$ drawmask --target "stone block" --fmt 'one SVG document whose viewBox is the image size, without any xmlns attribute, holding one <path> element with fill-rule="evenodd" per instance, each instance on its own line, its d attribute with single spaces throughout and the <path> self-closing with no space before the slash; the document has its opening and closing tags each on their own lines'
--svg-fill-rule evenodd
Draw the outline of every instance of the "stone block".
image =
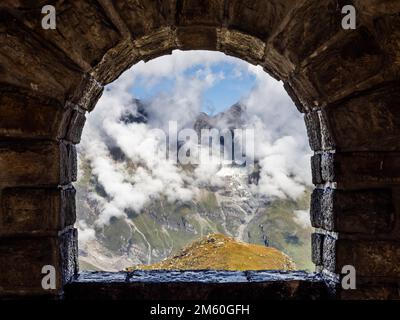
<svg viewBox="0 0 400 320">
<path fill-rule="evenodd" d="M 147 35 L 137 39 L 134 41 L 134 45 L 137 52 L 138 56 L 141 60 L 148 61 L 155 58 L 172 53 L 172 51 L 178 47 L 176 29 L 169 27 L 165 27 L 157 30 L 153 33 Z"/>
<path fill-rule="evenodd" d="M 294 3 L 290 1 L 273 0 L 269 1 L 256 0 L 250 1 L 232 0 L 228 2 L 227 19 L 227 23 L 230 29 L 234 29 L 245 33 L 254 35 L 265 42 L 277 29 L 282 22 L 285 15 L 292 7 Z"/>
<path fill-rule="evenodd" d="M 313 233 L 312 236 L 312 262 L 317 266 L 321 266 L 323 263 L 323 247 L 324 239 L 325 235 L 317 233 Z"/>
<path fill-rule="evenodd" d="M 217 30 L 213 27 L 195 26 L 193 27 L 178 27 L 177 32 L 177 40 L 179 44 L 179 48 L 183 50 L 216 50 L 217 46 Z"/>
<path fill-rule="evenodd" d="M 83 75 L 82 71 L 77 66 L 65 53 L 52 46 L 39 41 L 38 37 L 32 36 L 32 31 L 22 23 L 17 20 L 9 11 L 3 10 L 0 13 L 0 48 L 5 48 L 6 52 L 2 52 L 0 75 L 2 82 L 17 87 L 33 91 L 39 95 L 48 96 L 57 100 L 64 104 L 69 94 L 74 91 L 76 84 L 79 83 Z"/>
<path fill-rule="evenodd" d="M 63 286 L 71 280 L 73 275 L 77 272 L 77 234 L 76 230 L 72 229 L 58 237 L 11 238 L 2 239 L 0 243 L 0 297 L 15 296 L 19 297 L 41 295 L 60 295 L 63 291 Z M 56 271 L 56 289 L 44 290 L 42 287 L 42 279 L 45 275 L 42 272 L 42 268 L 47 265 L 52 265 Z"/>
<path fill-rule="evenodd" d="M 217 31 L 218 43 L 217 49 L 229 55 L 243 59 L 250 63 L 257 65 L 264 63 L 264 57 L 266 44 L 258 38 L 236 31 L 222 28 Z"/>
<path fill-rule="evenodd" d="M 45 3 L 41 1 L 44 4 L 26 2 L 22 4 L 13 3 L 19 9 L 18 13 L 19 17 L 27 28 L 39 35 L 42 39 L 65 52 L 71 59 L 85 71 L 87 71 L 101 60 L 103 54 L 108 50 L 115 46 L 120 38 L 118 31 L 108 18 L 105 12 L 96 1 L 76 1 L 69 3 L 61 2 L 54 4 L 57 14 L 57 32 L 50 32 L 41 27 L 42 14 L 41 9 Z"/>
<path fill-rule="evenodd" d="M 325 152 L 316 154 L 311 159 L 313 178 L 313 184 L 319 184 L 329 182 L 336 182 L 338 189 L 365 189 L 380 188 L 400 185 L 400 153 L 396 152 L 370 152 L 334 153 Z"/>
<path fill-rule="evenodd" d="M 389 236 L 395 228 L 395 211 L 393 202 L 391 189 L 377 189 L 375 190 L 366 190 L 349 192 L 336 190 L 333 195 L 333 211 L 335 218 L 335 231 L 353 233 L 364 233 L 375 237 L 380 234 L 384 234 L 385 236 Z M 395 237 L 400 237 L 399 232 L 391 235 Z"/>
<path fill-rule="evenodd" d="M 336 0 L 323 0 L 316 2 L 313 0 L 307 0 L 300 3 L 289 13 L 290 17 L 273 40 L 273 46 L 278 52 L 289 59 L 293 64 L 298 65 L 318 49 L 326 43 L 339 32 L 341 31 L 341 22 L 342 16 L 340 12 L 337 8 L 338 5 Z M 323 30 L 323 32 L 316 32 L 316 30 Z"/>
<path fill-rule="evenodd" d="M 332 182 L 336 181 L 336 173 L 334 164 L 335 154 L 333 153 L 325 152 L 321 154 L 321 172 L 322 180 L 325 182 Z"/>
<path fill-rule="evenodd" d="M 100 84 L 105 85 L 110 83 L 117 79 L 122 73 L 140 60 L 140 57 L 131 39 L 130 38 L 120 42 L 113 48 L 107 51 L 99 63 L 94 67 L 90 73 L 91 76 L 97 80 Z"/>
<path fill-rule="evenodd" d="M 72 144 L 60 143 L 59 146 L 61 158 L 60 169 L 60 176 L 61 184 L 66 184 L 70 182 L 73 182 L 77 180 L 77 172 L 78 168 L 77 159 L 77 153 L 76 146 Z"/>
<path fill-rule="evenodd" d="M 364 240 L 359 240 L 335 239 L 329 236 L 324 237 L 323 252 L 323 260 L 324 268 L 329 271 L 335 273 L 340 274 L 343 266 L 350 265 L 355 267 L 357 277 L 375 277 L 398 278 L 400 271 L 400 247 L 398 241 Z"/>
<path fill-rule="evenodd" d="M 30 187 L 47 186 L 54 187 L 61 185 L 68 184 L 77 179 L 77 155 L 75 145 L 48 141 L 33 141 L 26 140 L 22 141 L 0 142 L 0 188 L 13 187 Z"/>
<path fill-rule="evenodd" d="M 64 138 L 66 140 L 73 143 L 74 144 L 79 144 L 81 140 L 81 137 L 84 126 L 86 122 L 86 118 L 85 113 L 79 110 L 72 110 L 71 109 L 70 114 L 66 120 L 64 120 L 68 123 L 66 126 L 66 132 Z"/>
<path fill-rule="evenodd" d="M 325 189 L 315 189 L 312 194 L 311 199 L 311 204 L 310 213 L 312 226 L 316 228 L 322 228 L 326 230 L 333 231 L 334 229 L 334 211 L 332 208 L 334 204 L 332 198 L 333 190 L 329 188 Z"/>
<path fill-rule="evenodd" d="M 19 235 L 23 235 L 49 233 L 54 234 L 75 223 L 76 218 L 75 189 L 72 187 L 67 189 L 45 189 L 17 188 L 5 189 L 1 192 L 0 223 L 0 237 L 7 237 Z"/>
<path fill-rule="evenodd" d="M 395 186 L 400 184 L 400 153 L 396 152 L 356 152 L 352 153 L 336 153 L 333 155 L 331 167 L 338 189 L 364 189 L 379 188 L 391 186 Z"/>
<path fill-rule="evenodd" d="M 399 236 L 396 226 L 396 218 L 391 189 L 356 190 L 352 191 L 345 191 L 328 188 L 324 190 L 317 189 L 312 193 L 311 210 L 311 215 L 312 225 L 318 228 L 322 228 L 329 231 L 340 232 L 352 234 L 356 234 L 360 233 L 372 237 L 378 236 L 395 238 Z"/>
<path fill-rule="evenodd" d="M 322 184 L 323 182 L 322 176 L 321 161 L 321 156 L 320 154 L 316 154 L 311 157 L 312 181 L 314 185 Z"/>
<path fill-rule="evenodd" d="M 326 108 L 327 118 L 330 123 L 336 143 L 336 147 L 338 151 L 366 151 L 370 150 L 379 151 L 400 151 L 400 107 L 400 83 L 393 83 L 389 85 L 360 95 L 335 105 L 331 105 Z"/>
<path fill-rule="evenodd" d="M 197 0 L 184 0 L 178 2 L 176 15 L 177 19 L 177 25 L 182 26 L 198 25 L 213 26 L 222 26 L 224 17 L 224 8 L 225 4 L 223 0 L 210 0 L 206 2 Z"/>
<path fill-rule="evenodd" d="M 332 128 L 329 122 L 329 116 L 326 112 L 326 109 L 321 109 L 323 110 L 318 111 L 318 116 L 320 129 L 321 145 L 321 150 L 324 151 L 332 151 L 337 149 L 337 143 L 332 131 Z"/>
<path fill-rule="evenodd" d="M 64 155 L 60 153 L 59 143 L 44 141 L 17 141 L 15 142 L 4 142 L 0 143 L 0 184 L 1 188 L 19 186 L 56 186 L 66 182 L 65 177 L 61 177 L 61 159 Z"/>
<path fill-rule="evenodd" d="M 310 101 L 317 101 L 317 105 L 321 106 L 327 103 L 333 103 L 349 96 L 356 92 L 368 89 L 391 79 L 395 80 L 395 76 L 390 71 L 389 61 L 384 56 L 382 50 L 371 32 L 366 27 L 359 27 L 355 30 L 345 34 L 327 49 L 318 54 L 312 56 L 307 64 L 302 70 L 303 77 L 308 79 L 314 89 L 315 96 L 310 97 Z"/>
<path fill-rule="evenodd" d="M 128 27 L 134 39 L 137 39 L 152 33 L 161 28 L 175 24 L 176 10 L 176 0 L 170 0 L 158 1 L 150 0 L 130 0 L 124 1 L 118 0 L 113 2 L 116 10 Z"/>
<path fill-rule="evenodd" d="M 323 222 L 322 220 L 323 216 L 322 212 L 324 189 L 315 188 L 311 196 L 310 213 L 311 223 L 314 228 L 323 228 Z"/>
<path fill-rule="evenodd" d="M 308 113 L 306 113 L 304 117 L 305 122 L 310 146 L 313 151 L 320 151 L 322 150 L 321 135 L 321 129 L 318 112 L 314 111 Z"/>
<path fill-rule="evenodd" d="M 334 140 L 327 116 L 324 110 L 320 110 L 318 111 L 311 111 L 305 114 L 304 118 L 305 124 L 306 122 L 307 133 L 311 149 L 314 151 L 327 151 L 334 150 L 336 146 Z"/>
<path fill-rule="evenodd" d="M 5 138 L 34 139 L 56 139 L 65 129 L 61 123 L 64 115 L 65 111 L 61 103 L 57 100 L 37 95 L 31 91 L 18 89 L 14 87 L 2 87 L 0 91 L 0 137 Z"/>
<path fill-rule="evenodd" d="M 76 106 L 84 110 L 91 111 L 93 110 L 96 104 L 100 98 L 103 92 L 103 87 L 96 79 L 86 73 L 81 79 L 81 80 L 76 87 L 74 93 L 71 95 L 67 104 L 67 107 L 72 107 Z"/>
</svg>

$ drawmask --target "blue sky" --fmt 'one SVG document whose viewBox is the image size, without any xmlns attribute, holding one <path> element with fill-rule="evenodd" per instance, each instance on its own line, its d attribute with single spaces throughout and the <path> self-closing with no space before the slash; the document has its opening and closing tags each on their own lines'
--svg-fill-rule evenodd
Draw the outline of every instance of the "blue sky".
<svg viewBox="0 0 400 320">
<path fill-rule="evenodd" d="M 219 76 L 213 85 L 206 88 L 202 94 L 202 111 L 211 114 L 220 112 L 228 108 L 248 95 L 255 85 L 257 80 L 255 74 L 244 68 L 239 68 L 237 64 L 225 61 L 221 61 L 211 65 L 199 64 L 193 65 L 185 69 L 182 74 L 188 80 L 203 74 L 214 74 Z M 172 93 L 176 88 L 177 75 L 173 73 L 162 77 L 154 77 L 153 81 L 149 81 L 148 75 L 144 76 L 139 75 L 135 80 L 135 84 L 131 89 L 131 93 L 137 98 L 143 100 L 148 100 L 162 93 Z"/>
</svg>

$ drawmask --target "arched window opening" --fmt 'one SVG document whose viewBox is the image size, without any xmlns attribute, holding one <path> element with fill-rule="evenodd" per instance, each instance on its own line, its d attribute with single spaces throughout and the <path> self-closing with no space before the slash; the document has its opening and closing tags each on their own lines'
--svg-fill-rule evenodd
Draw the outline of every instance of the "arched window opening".
<svg viewBox="0 0 400 320">
<path fill-rule="evenodd" d="M 94 111 L 88 117 L 79 148 L 79 178 L 77 184 L 77 226 L 79 230 L 79 257 L 81 270 L 102 270 L 111 271 L 139 269 L 300 270 L 314 271 L 311 259 L 311 227 L 309 215 L 309 198 L 312 190 L 309 147 L 304 122 L 280 82 L 273 79 L 262 68 L 218 52 L 200 51 L 174 51 L 171 55 L 136 64 L 106 88 Z"/>
</svg>

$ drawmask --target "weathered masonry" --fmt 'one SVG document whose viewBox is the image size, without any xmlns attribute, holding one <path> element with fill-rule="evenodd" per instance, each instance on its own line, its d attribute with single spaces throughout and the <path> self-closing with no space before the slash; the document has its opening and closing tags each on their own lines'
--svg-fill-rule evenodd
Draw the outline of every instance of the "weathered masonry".
<svg viewBox="0 0 400 320">
<path fill-rule="evenodd" d="M 311 200 L 311 216 L 316 232 L 313 236 L 313 260 L 317 267 L 319 283 L 327 283 L 332 297 L 340 299 L 361 298 L 400 298 L 400 0 L 125 0 L 53 1 L 3 0 L 0 7 L 0 297 L 50 296 L 54 298 L 63 297 L 65 285 L 71 281 L 77 272 L 77 232 L 73 227 L 75 220 L 75 191 L 72 184 L 76 179 L 77 168 L 76 149 L 85 121 L 85 114 L 93 109 L 105 85 L 111 82 L 134 63 L 170 53 L 174 49 L 198 49 L 217 50 L 263 66 L 268 73 L 284 82 L 287 91 L 305 118 L 311 147 L 316 152 L 312 159 L 313 179 L 316 187 Z M 345 291 L 335 284 L 344 265 L 354 265 L 357 271 L 357 290 Z M 53 4 L 57 11 L 57 30 L 44 30 L 41 26 L 41 7 L 46 4 Z M 357 11 L 357 29 L 344 31 L 341 26 L 341 8 L 347 4 L 353 4 Z M 54 265 L 57 271 L 57 290 L 45 291 L 41 288 L 42 265 Z M 304 282 L 310 297 L 318 297 L 316 282 L 305 277 L 303 281 L 282 283 L 291 292 Z M 135 290 L 158 290 L 159 286 L 136 285 Z M 275 297 L 264 288 L 257 298 Z M 79 293 L 79 281 L 66 286 Z M 193 287 L 193 295 L 201 286 L 210 289 L 212 285 L 198 284 Z M 90 292 L 91 282 L 86 280 L 84 290 Z M 186 297 L 190 296 L 190 286 L 186 288 Z"/>
</svg>

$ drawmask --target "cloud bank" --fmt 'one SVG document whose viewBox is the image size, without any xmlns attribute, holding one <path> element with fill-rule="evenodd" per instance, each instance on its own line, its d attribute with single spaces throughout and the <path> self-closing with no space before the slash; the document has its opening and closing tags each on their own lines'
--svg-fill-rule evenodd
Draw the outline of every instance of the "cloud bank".
<svg viewBox="0 0 400 320">
<path fill-rule="evenodd" d="M 215 162 L 204 163 L 189 173 L 162 156 L 166 151 L 161 137 L 156 129 L 167 130 L 169 121 L 177 121 L 179 129 L 191 126 L 204 105 L 205 93 L 209 88 L 229 77 L 242 77 L 244 73 L 252 75 L 256 81 L 251 91 L 242 97 L 241 102 L 246 106 L 247 120 L 246 126 L 255 130 L 255 155 L 262 167 L 259 185 L 253 187 L 253 191 L 269 197 L 290 198 L 295 199 L 303 193 L 305 185 L 311 185 L 309 158 L 310 154 L 303 120 L 285 91 L 282 84 L 269 76 L 259 67 L 252 66 L 241 60 L 216 52 L 197 51 L 189 52 L 176 51 L 171 55 L 158 58 L 145 63 L 141 61 L 126 72 L 116 81 L 108 86 L 93 112 L 89 115 L 78 150 L 81 161 L 90 161 L 93 174 L 104 189 L 107 197 L 100 197 L 94 193 L 90 195 L 100 208 L 100 213 L 97 218 L 96 225 L 101 227 L 108 223 L 112 217 L 126 217 L 127 210 L 138 212 L 151 201 L 163 196 L 170 201 L 190 201 L 195 195 L 198 188 L 205 185 L 218 185 L 222 183 L 217 173 L 220 168 Z M 171 84 L 167 89 L 161 91 L 146 100 L 148 123 L 127 123 L 121 120 L 125 114 L 137 112 L 138 104 L 134 102 L 133 89 L 135 85 L 152 87 L 161 84 Z M 111 152 L 116 148 L 122 151 L 126 161 L 119 161 Z M 232 71 L 229 75 L 224 71 L 214 67 L 222 63 L 229 64 Z M 85 231 L 87 226 L 83 221 L 80 225 L 89 240 L 93 236 L 92 231 Z M 158 153 L 160 157 L 153 156 Z"/>
</svg>

